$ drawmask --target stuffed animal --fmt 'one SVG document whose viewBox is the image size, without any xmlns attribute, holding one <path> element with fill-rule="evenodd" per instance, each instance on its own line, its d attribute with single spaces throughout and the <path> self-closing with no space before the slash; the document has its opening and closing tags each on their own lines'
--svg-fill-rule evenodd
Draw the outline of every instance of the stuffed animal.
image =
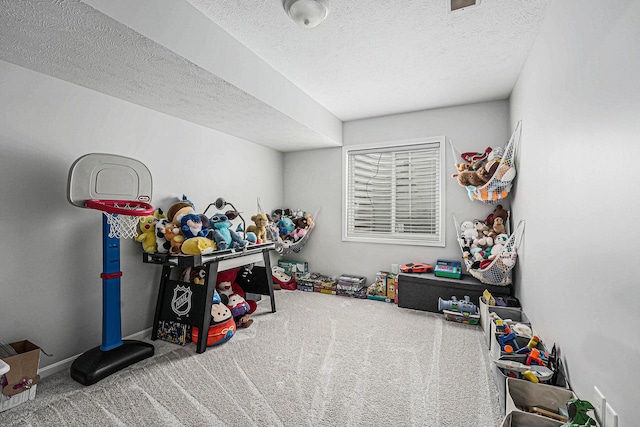
<svg viewBox="0 0 640 427">
<path fill-rule="evenodd" d="M 203 230 L 203 224 L 200 216 L 194 213 L 189 213 L 182 216 L 180 220 L 182 233 L 188 239 L 194 237 L 203 237 L 208 234 Z"/>
<path fill-rule="evenodd" d="M 489 255 L 488 259 L 492 260 L 496 258 L 503 250 L 508 240 L 508 235 L 503 233 L 495 237 L 495 243 L 492 248 Z"/>
<path fill-rule="evenodd" d="M 217 246 L 218 250 L 222 250 L 240 248 L 244 247 L 246 243 L 235 231 L 231 230 L 231 223 L 225 214 L 218 213 L 209 219 L 213 232 L 213 239 Z"/>
<path fill-rule="evenodd" d="M 266 227 L 268 223 L 268 216 L 264 213 L 259 213 L 252 216 L 251 219 L 255 224 L 247 226 L 247 232 L 255 233 L 256 238 L 258 243 L 263 243 L 267 242 L 267 231 Z"/>
<path fill-rule="evenodd" d="M 474 240 L 471 247 L 476 247 L 485 248 L 493 245 L 493 237 L 487 236 L 485 232 L 489 231 L 489 227 L 483 222 L 477 219 L 473 220 L 475 229 L 478 233 L 478 237 Z"/>
<path fill-rule="evenodd" d="M 494 220 L 493 225 L 491 230 L 485 232 L 486 235 L 493 238 L 497 237 L 500 234 L 506 234 L 506 232 L 503 219 L 500 217 L 496 217 L 498 218 L 494 218 Z"/>
<path fill-rule="evenodd" d="M 177 225 L 180 225 L 180 220 L 174 221 L 177 212 L 184 208 L 190 208 L 195 211 L 195 207 L 191 201 L 187 199 L 185 195 L 183 195 L 181 200 L 171 205 L 168 210 L 166 215 L 167 219 Z"/>
<path fill-rule="evenodd" d="M 295 227 L 295 226 L 291 218 L 286 217 L 282 217 L 278 222 L 277 225 L 280 237 L 284 239 L 285 238 L 289 236 L 294 231 Z"/>
<path fill-rule="evenodd" d="M 472 221 L 465 221 L 460 225 L 461 237 L 462 240 L 461 243 L 462 246 L 469 246 L 474 242 L 472 241 L 478 237 L 478 233 Z"/>
<path fill-rule="evenodd" d="M 472 171 L 468 170 L 461 172 L 452 175 L 452 177 L 457 178 L 458 182 L 461 186 L 466 187 L 470 185 L 476 187 L 480 187 L 484 185 L 489 181 L 490 177 L 485 169 L 478 169 L 480 170 Z"/>
<path fill-rule="evenodd" d="M 291 235 L 294 241 L 294 242 L 299 240 L 307 234 L 309 227 L 307 219 L 304 217 L 297 217 L 292 220 L 295 226 L 295 228 Z"/>
<path fill-rule="evenodd" d="M 156 244 L 155 225 L 156 217 L 152 215 L 140 217 L 139 222 L 140 234 L 134 238 L 135 240 L 142 243 L 143 250 L 148 253 L 155 253 L 156 249 Z"/>
<path fill-rule="evenodd" d="M 166 238 L 166 226 L 171 223 L 165 216 L 165 218 L 161 218 L 156 221 L 155 225 L 156 247 L 156 253 L 168 253 L 171 246 L 171 244 Z"/>
<path fill-rule="evenodd" d="M 241 286 L 237 283 L 236 279 L 240 268 L 236 268 L 225 271 L 218 272 L 216 283 L 217 291 L 223 299 L 227 298 L 227 305 L 233 313 L 235 308 L 234 318 L 238 327 L 249 327 L 253 322 L 250 318 L 250 314 L 256 310 L 257 304 L 254 300 L 245 300 L 245 293 Z"/>
<path fill-rule="evenodd" d="M 507 221 L 508 217 L 508 211 L 505 210 L 501 204 L 498 204 L 492 213 L 488 215 L 485 221 L 488 227 L 492 227 L 493 226 L 494 218 L 498 217 L 502 217 L 503 221 Z"/>
<path fill-rule="evenodd" d="M 165 237 L 170 243 L 170 247 L 169 252 L 172 254 L 179 254 L 181 251 L 181 247 L 184 241 L 184 236 L 182 235 L 180 227 L 172 223 L 168 223 L 165 229 Z"/>
<path fill-rule="evenodd" d="M 216 243 L 210 239 L 206 237 L 192 237 L 185 240 L 184 241 L 181 247 L 181 251 L 185 254 L 192 255 L 201 255 L 213 253 L 216 249 Z"/>
<path fill-rule="evenodd" d="M 314 228 L 315 224 L 311 215 L 311 214 L 306 213 L 308 214 L 303 215 L 305 216 L 303 217 L 307 220 L 308 228 L 310 229 Z"/>
<path fill-rule="evenodd" d="M 180 279 L 182 282 L 198 284 L 199 285 L 204 285 L 205 281 L 206 271 L 204 267 L 187 267 L 182 271 L 180 275 Z"/>
</svg>

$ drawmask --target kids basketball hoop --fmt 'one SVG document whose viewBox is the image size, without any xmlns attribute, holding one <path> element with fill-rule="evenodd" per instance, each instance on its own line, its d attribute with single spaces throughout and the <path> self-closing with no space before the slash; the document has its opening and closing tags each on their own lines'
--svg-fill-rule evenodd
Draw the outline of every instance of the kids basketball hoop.
<svg viewBox="0 0 640 427">
<path fill-rule="evenodd" d="M 91 385 L 111 374 L 130 365 L 153 355 L 155 347 L 148 343 L 136 340 L 123 340 L 121 332 L 121 301 L 120 238 L 131 238 L 137 236 L 137 225 L 141 216 L 153 215 L 154 209 L 150 204 L 152 189 L 152 177 L 147 167 L 137 160 L 118 155 L 99 153 L 92 153 L 80 157 L 71 166 L 68 179 L 67 198 L 70 203 L 77 207 L 102 211 L 102 231 L 103 271 L 100 276 L 102 280 L 103 309 L 102 314 L 102 345 L 93 348 L 78 356 L 71 365 L 70 372 L 72 378 L 84 385 Z"/>
<path fill-rule="evenodd" d="M 140 217 L 144 216 L 153 215 L 154 209 L 149 203 L 137 201 L 115 200 L 103 200 L 93 199 L 86 201 L 86 207 L 102 211 L 109 225 L 109 237 L 114 238 L 134 238 L 138 235 L 137 226 Z"/>
</svg>

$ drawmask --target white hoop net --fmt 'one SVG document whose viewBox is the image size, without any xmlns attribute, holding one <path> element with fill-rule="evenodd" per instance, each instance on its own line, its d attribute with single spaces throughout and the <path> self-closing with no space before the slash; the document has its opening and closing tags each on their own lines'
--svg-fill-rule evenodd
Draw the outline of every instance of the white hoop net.
<svg viewBox="0 0 640 427">
<path fill-rule="evenodd" d="M 109 238 L 119 238 L 128 239 L 137 237 L 138 235 L 137 227 L 141 216 L 134 216 L 110 213 L 105 211 L 102 211 L 106 218 L 109 225 Z M 137 206 L 131 206 L 128 204 L 122 205 L 114 204 L 115 207 L 133 210 L 136 210 Z"/>
</svg>

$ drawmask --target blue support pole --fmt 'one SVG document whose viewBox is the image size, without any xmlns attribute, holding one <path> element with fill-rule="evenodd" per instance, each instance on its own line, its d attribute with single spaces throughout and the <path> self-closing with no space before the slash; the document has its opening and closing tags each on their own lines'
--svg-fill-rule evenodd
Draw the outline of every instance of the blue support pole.
<svg viewBox="0 0 640 427">
<path fill-rule="evenodd" d="M 108 351 L 122 345 L 121 332 L 121 310 L 120 306 L 121 298 L 121 279 L 122 273 L 120 270 L 120 239 L 109 237 L 110 229 L 106 215 L 102 215 L 103 219 L 103 273 L 101 274 L 103 287 L 103 312 L 102 316 L 103 324 L 101 351 Z"/>
</svg>

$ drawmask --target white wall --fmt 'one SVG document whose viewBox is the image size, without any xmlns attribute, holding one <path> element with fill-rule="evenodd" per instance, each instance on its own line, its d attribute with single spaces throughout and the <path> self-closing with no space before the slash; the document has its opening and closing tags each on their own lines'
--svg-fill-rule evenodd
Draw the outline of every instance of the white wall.
<svg viewBox="0 0 640 427">
<path fill-rule="evenodd" d="M 446 150 L 445 198 L 446 214 L 446 248 L 346 242 L 341 241 L 342 178 L 341 171 L 342 148 L 333 148 L 285 154 L 284 173 L 284 207 L 295 209 L 301 208 L 312 212 L 321 207 L 314 234 L 300 254 L 290 256 L 290 258 L 307 260 L 311 270 L 334 276 L 347 273 L 365 276 L 372 282 L 377 271 L 390 269 L 392 264 L 402 264 L 414 261 L 435 263 L 437 259 L 461 259 L 460 249 L 457 242 L 452 213 L 461 221 L 465 219 L 484 218 L 494 210 L 493 206 L 470 201 L 465 190 L 450 175 L 455 172 L 453 155 L 447 143 Z M 488 146 L 504 146 L 509 139 L 509 106 L 506 100 L 345 122 L 343 140 L 345 145 L 353 146 L 359 144 L 401 140 L 443 135 L 448 136 L 459 151 L 481 151 Z"/>
<path fill-rule="evenodd" d="M 519 118 L 523 120 L 523 136 L 518 183 L 513 195 L 513 216 L 526 219 L 525 237 L 519 260 L 519 295 L 529 318 L 548 345 L 557 342 L 567 363 L 571 384 L 580 397 L 592 401 L 593 386 L 597 385 L 618 413 L 620 426 L 637 425 L 640 412 L 637 404 L 640 393 L 640 334 L 637 329 L 640 294 L 640 273 L 635 260 L 640 233 L 635 225 L 640 207 L 636 165 L 640 150 L 640 2 L 631 0 L 599 1 L 572 0 L 553 3 L 511 98 L 512 127 Z"/>
<path fill-rule="evenodd" d="M 273 209 L 282 201 L 283 155 L 273 150 L 203 127 L 0 61 L 0 227 L 3 237 L 0 247 L 0 340 L 10 342 L 27 338 L 55 356 L 41 360 L 42 367 L 78 354 L 101 343 L 101 293 L 102 251 L 101 214 L 97 211 L 80 209 L 70 204 L 66 200 L 67 175 L 71 164 L 82 155 L 93 152 L 114 153 L 138 159 L 149 168 L 153 177 L 153 206 L 166 209 L 176 198 L 186 194 L 201 212 L 218 197 L 223 196 L 241 211 L 251 213 L 257 211 L 257 197 L 265 208 Z M 161 267 L 142 263 L 142 249 L 140 244 L 130 240 L 121 240 L 122 297 L 122 335 L 126 336 L 151 327 Z"/>
</svg>

